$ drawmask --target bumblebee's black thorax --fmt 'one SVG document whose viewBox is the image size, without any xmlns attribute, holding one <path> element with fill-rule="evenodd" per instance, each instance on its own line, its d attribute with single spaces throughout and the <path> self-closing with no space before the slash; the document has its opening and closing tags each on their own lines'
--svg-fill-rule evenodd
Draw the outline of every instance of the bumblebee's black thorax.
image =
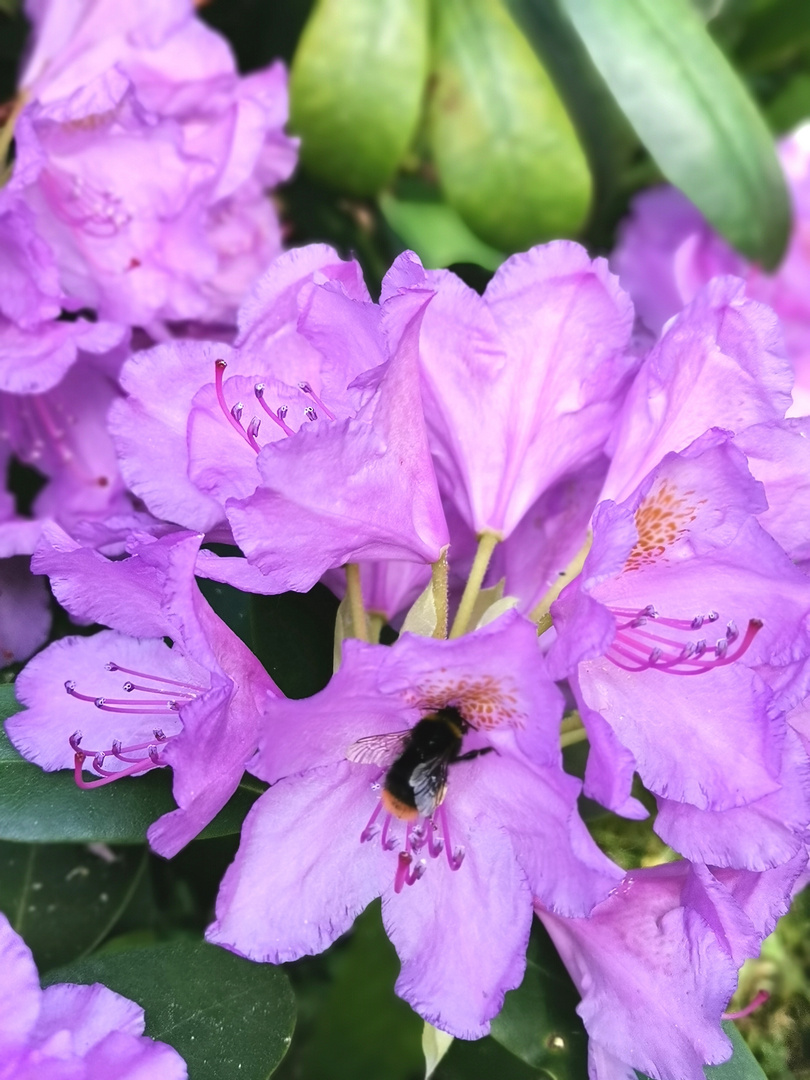
<svg viewBox="0 0 810 1080">
<path fill-rule="evenodd" d="M 419 720 L 411 731 L 400 755 L 390 766 L 385 778 L 385 787 L 392 796 L 407 806 L 415 808 L 414 793 L 410 783 L 414 770 L 420 765 L 430 762 L 449 764 L 459 755 L 463 736 L 468 726 L 456 708 L 445 707 Z"/>
</svg>

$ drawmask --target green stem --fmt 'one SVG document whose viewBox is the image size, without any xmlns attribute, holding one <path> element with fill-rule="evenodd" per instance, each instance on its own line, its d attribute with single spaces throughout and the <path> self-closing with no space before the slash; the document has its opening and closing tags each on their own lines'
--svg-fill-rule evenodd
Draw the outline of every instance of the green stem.
<svg viewBox="0 0 810 1080">
<path fill-rule="evenodd" d="M 11 165 L 6 163 L 8 153 L 14 134 L 16 122 L 27 101 L 27 93 L 20 92 L 14 102 L 10 113 L 0 129 L 0 186 L 4 185 L 11 175 Z"/>
<path fill-rule="evenodd" d="M 447 637 L 448 627 L 448 564 L 446 550 L 443 550 L 439 560 L 432 564 L 431 575 L 433 597 L 436 613 L 436 625 L 434 630 L 433 637 L 443 639 Z"/>
<path fill-rule="evenodd" d="M 593 539 L 592 533 L 589 531 L 583 545 L 569 564 L 531 612 L 529 618 L 538 625 L 538 635 L 543 634 L 552 624 L 550 613 L 550 608 L 565 586 L 577 577 L 581 572 L 586 558 L 590 550 Z"/>
<path fill-rule="evenodd" d="M 560 737 L 560 743 L 561 749 L 587 739 L 587 733 L 583 727 L 562 733 Z"/>
<path fill-rule="evenodd" d="M 483 532 L 479 538 L 478 547 L 468 579 L 449 635 L 451 639 L 461 636 L 466 632 L 470 619 L 494 549 L 501 538 L 494 533 L 490 532 Z"/>
<path fill-rule="evenodd" d="M 349 563 L 345 565 L 347 588 L 347 595 L 349 599 L 353 637 L 363 641 L 369 641 L 366 613 L 363 602 L 360 572 L 358 564 Z"/>
<path fill-rule="evenodd" d="M 378 644 L 379 642 L 381 631 L 387 620 L 385 615 L 379 612 L 373 611 L 368 612 L 368 635 L 371 643 Z"/>
</svg>

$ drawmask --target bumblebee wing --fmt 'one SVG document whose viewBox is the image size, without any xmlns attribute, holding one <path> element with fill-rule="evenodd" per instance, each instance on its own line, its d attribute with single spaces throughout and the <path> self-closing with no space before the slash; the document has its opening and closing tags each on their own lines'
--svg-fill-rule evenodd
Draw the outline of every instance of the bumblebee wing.
<svg viewBox="0 0 810 1080">
<path fill-rule="evenodd" d="M 447 784 L 449 758 L 445 753 L 426 761 L 415 767 L 408 782 L 414 793 L 414 802 L 418 811 L 422 816 L 429 817 L 443 801 Z"/>
<path fill-rule="evenodd" d="M 346 760 L 360 764 L 375 764 L 381 767 L 387 767 L 401 754 L 407 738 L 411 734 L 410 730 L 369 736 L 361 738 L 350 745 L 346 752 Z"/>
</svg>

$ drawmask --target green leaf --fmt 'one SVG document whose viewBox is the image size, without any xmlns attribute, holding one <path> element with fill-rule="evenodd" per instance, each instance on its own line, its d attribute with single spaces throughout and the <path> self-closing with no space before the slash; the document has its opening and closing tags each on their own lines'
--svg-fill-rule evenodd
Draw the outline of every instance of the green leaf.
<svg viewBox="0 0 810 1080">
<path fill-rule="evenodd" d="M 784 253 L 790 226 L 789 202 L 784 179 L 774 151 L 771 135 L 751 98 L 687 0 L 561 0 L 564 7 L 622 109 L 665 176 L 685 193 L 721 233 L 745 255 L 769 268 L 775 267 Z"/>
<path fill-rule="evenodd" d="M 146 850 L 112 851 L 100 845 L 88 846 L 0 843 L 0 908 L 31 949 L 40 972 L 73 960 L 92 950 L 112 929 L 132 896 L 146 865 Z"/>
<path fill-rule="evenodd" d="M 306 1031 L 302 1031 L 300 1048 L 289 1074 L 318 1080 L 409 1080 L 424 1069 L 421 1045 L 422 1021 L 393 991 L 399 967 L 396 955 L 382 928 L 379 905 L 375 903 L 358 918 L 350 938 L 338 945 L 331 955 L 333 979 Z"/>
<path fill-rule="evenodd" d="M 255 595 L 251 597 L 251 611 L 252 631 L 255 653 L 285 695 L 294 698 L 311 696 L 325 687 L 333 673 L 334 632 L 339 600 L 324 586 L 320 583 L 307 593 L 289 593 L 273 596 Z"/>
<path fill-rule="evenodd" d="M 436 25 L 434 83 L 429 105 L 429 127 L 432 153 L 444 196 L 476 234 L 499 250 L 518 251 L 541 240 L 577 234 L 588 212 L 591 190 L 590 173 L 574 129 L 546 71 L 499 0 L 441 0 L 435 6 Z"/>
<path fill-rule="evenodd" d="M 49 774 L 21 757 L 4 733 L 0 730 L 0 840 L 48 843 L 98 842 L 124 844 L 143 843 L 149 825 L 163 814 L 176 808 L 171 793 L 171 769 L 159 769 L 138 777 L 126 778 L 95 790 L 85 791 L 76 786 L 72 772 L 65 770 Z M 242 821 L 261 790 L 261 785 L 247 778 L 229 802 L 201 834 L 201 838 L 229 835 L 240 831 Z M 7 693 L 10 688 L 0 686 L 0 714 L 9 715 Z"/>
<path fill-rule="evenodd" d="M 474 263 L 494 272 L 504 259 L 505 255 L 481 241 L 466 225 L 456 210 L 441 200 L 404 200 L 384 192 L 379 198 L 380 208 L 388 224 L 398 235 L 406 246 L 413 249 L 427 268 L 444 268 L 456 263 Z"/>
<path fill-rule="evenodd" d="M 541 1070 L 554 1080 L 579 1080 L 587 1075 L 587 1039 L 582 1023 L 575 1010 L 579 1000 L 579 996 L 548 935 L 539 925 L 534 925 L 525 976 L 520 987 L 507 993 L 502 1011 L 492 1022 L 491 1036 L 527 1064 Z"/>
<path fill-rule="evenodd" d="M 804 0 L 777 0 L 764 8 L 754 13 L 746 23 L 745 30 L 736 50 L 737 59 L 745 68 L 760 71 L 784 68 L 799 51 L 810 45 L 810 5 Z"/>
<path fill-rule="evenodd" d="M 734 1048 L 732 1058 L 721 1066 L 707 1066 L 704 1070 L 708 1080 L 767 1080 L 766 1076 L 750 1049 L 745 1042 L 735 1024 L 731 1021 L 723 1021 L 723 1028 L 731 1040 Z"/>
<path fill-rule="evenodd" d="M 718 1066 L 704 1066 L 704 1072 L 708 1080 L 767 1080 L 766 1076 L 756 1059 L 732 1021 L 724 1021 L 722 1027 L 733 1043 L 733 1053 L 731 1058 L 723 1064 Z M 638 1080 L 649 1080 L 647 1076 L 635 1069 Z"/>
<path fill-rule="evenodd" d="M 544 4 L 530 0 L 506 0 L 513 16 L 550 74 L 576 128 L 588 160 L 594 182 L 594 207 L 588 225 L 588 242 L 604 249 L 612 246 L 616 221 L 625 211 L 624 175 L 639 148 L 638 138 L 614 99 L 567 16 L 561 11 L 560 0 L 545 0 Z"/>
<path fill-rule="evenodd" d="M 433 1074 L 430 1080 L 482 1080 L 482 1078 L 495 1078 L 502 1080 L 548 1080 L 548 1075 L 530 1067 L 507 1051 L 490 1036 L 477 1041 L 455 1040 Z M 586 1073 L 571 1080 L 586 1080 Z"/>
<path fill-rule="evenodd" d="M 774 131 L 778 133 L 788 132 L 805 120 L 810 114 L 810 73 L 800 71 L 790 78 L 781 90 L 767 105 L 766 114 L 769 122 Z"/>
<path fill-rule="evenodd" d="M 428 61 L 428 27 L 427 0 L 319 0 L 302 36 L 293 63 L 290 80 L 291 106 L 291 129 L 302 136 L 301 161 L 318 179 L 357 195 L 373 195 L 390 179 L 410 144 L 418 125 Z"/>
<path fill-rule="evenodd" d="M 188 1063 L 189 1080 L 222 1080 L 227 1077 L 242 1080 L 264 1080 L 275 1071 L 290 1043 L 295 1020 L 295 1002 L 286 975 L 276 966 L 252 963 L 227 951 L 205 943 L 175 941 L 170 943 L 95 956 L 50 972 L 44 982 L 104 983 L 119 993 L 139 1003 L 146 1011 L 146 1035 L 174 1046 Z"/>
</svg>

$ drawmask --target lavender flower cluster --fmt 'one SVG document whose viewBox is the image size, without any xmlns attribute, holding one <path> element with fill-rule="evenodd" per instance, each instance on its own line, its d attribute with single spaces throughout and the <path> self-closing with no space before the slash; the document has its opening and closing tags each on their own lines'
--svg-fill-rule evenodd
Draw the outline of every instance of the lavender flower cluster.
<svg viewBox="0 0 810 1080">
<path fill-rule="evenodd" d="M 30 0 L 35 40 L 22 77 L 13 167 L 0 194 L 0 370 L 4 458 L 31 463 L 48 479 L 27 520 L 4 502 L 2 646 L 6 660 L 30 657 L 49 636 L 45 575 L 57 600 L 77 620 L 109 629 L 55 641 L 29 661 L 15 685 L 24 709 L 5 725 L 15 747 L 45 770 L 71 769 L 84 788 L 170 766 L 177 808 L 150 827 L 151 848 L 169 858 L 191 841 L 230 799 L 246 770 L 270 785 L 245 819 L 238 854 L 222 882 L 209 940 L 259 962 L 279 963 L 325 950 L 375 897 L 402 965 L 396 989 L 427 1021 L 461 1039 L 484 1036 L 507 991 L 521 984 L 532 915 L 541 918 L 581 993 L 592 1080 L 696 1079 L 732 1052 L 721 1026 L 743 960 L 754 955 L 807 877 L 810 812 L 810 470 L 801 339 L 810 321 L 793 301 L 808 270 L 800 239 L 774 280 L 741 266 L 671 192 L 643 198 L 615 256 L 622 281 L 575 242 L 557 241 L 507 259 L 481 296 L 448 271 L 427 271 L 410 251 L 395 260 L 374 303 L 357 263 L 320 244 L 280 253 L 278 221 L 265 192 L 292 171 L 296 143 L 285 135 L 285 74 L 279 66 L 241 78 L 225 45 L 182 0 L 75 5 Z M 270 595 L 326 582 L 340 594 L 337 671 L 321 694 L 291 701 L 203 598 L 196 577 Z M 16 1009 L 0 1019 L 13 1078 L 24 1077 L 74 1031 L 77 1057 L 110 1054 L 109 1039 L 130 1040 L 103 1076 L 133 1077 L 148 1050 L 150 1077 L 183 1076 L 167 1047 L 139 1041 L 138 1015 L 110 991 L 93 991 L 119 1034 L 85 1038 L 56 1014 L 70 988 L 39 993 L 25 947 L 6 929 L 1 934 Z M 578 812 L 581 792 L 627 819 L 646 818 L 635 774 L 656 804 L 655 831 L 679 858 L 625 873 L 597 847 Z M 798 135 L 785 151 L 800 213 L 810 176 L 808 140 Z M 561 745 L 588 738 L 584 782 L 564 771 Z M 402 628 L 393 646 L 378 644 L 385 622 Z M 236 544 L 241 556 L 215 555 L 210 543 Z"/>
</svg>

